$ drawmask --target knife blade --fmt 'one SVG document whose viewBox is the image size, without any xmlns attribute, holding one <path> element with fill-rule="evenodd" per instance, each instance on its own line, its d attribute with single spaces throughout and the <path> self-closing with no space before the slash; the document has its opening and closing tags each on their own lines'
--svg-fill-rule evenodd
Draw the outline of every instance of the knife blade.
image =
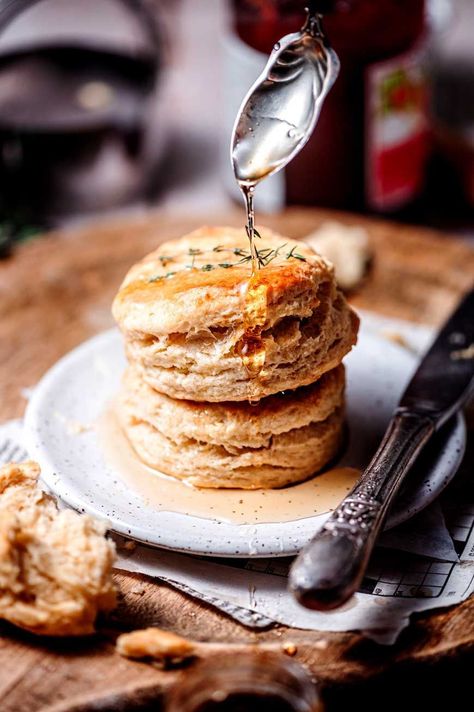
<svg viewBox="0 0 474 712">
<path fill-rule="evenodd" d="M 380 446 L 355 487 L 334 511 L 323 526 L 303 549 L 291 568 L 289 581 L 290 589 L 303 606 L 318 610 L 328 610 L 342 606 L 359 587 L 378 533 L 383 525 L 389 508 L 422 448 L 430 438 L 461 406 L 473 389 L 474 383 L 474 289 L 466 296 L 438 334 L 408 385 L 390 422 Z"/>
<path fill-rule="evenodd" d="M 429 414 L 435 419 L 437 429 L 459 408 L 465 398 L 474 374 L 474 289 L 466 296 L 438 334 L 409 383 L 400 401 L 399 408 Z"/>
</svg>

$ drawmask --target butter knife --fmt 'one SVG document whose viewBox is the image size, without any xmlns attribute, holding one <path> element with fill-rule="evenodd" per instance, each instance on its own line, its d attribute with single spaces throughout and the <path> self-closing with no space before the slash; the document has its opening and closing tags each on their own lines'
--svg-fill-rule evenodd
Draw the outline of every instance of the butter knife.
<svg viewBox="0 0 474 712">
<path fill-rule="evenodd" d="M 360 480 L 334 511 L 323 526 L 301 552 L 291 568 L 289 581 L 290 589 L 303 606 L 317 610 L 329 610 L 341 606 L 356 592 L 363 578 L 376 538 L 384 523 L 389 509 L 417 456 L 430 438 L 462 405 L 474 387 L 474 289 L 466 296 L 441 330 L 419 366 L 402 397 L 379 447 Z"/>
</svg>

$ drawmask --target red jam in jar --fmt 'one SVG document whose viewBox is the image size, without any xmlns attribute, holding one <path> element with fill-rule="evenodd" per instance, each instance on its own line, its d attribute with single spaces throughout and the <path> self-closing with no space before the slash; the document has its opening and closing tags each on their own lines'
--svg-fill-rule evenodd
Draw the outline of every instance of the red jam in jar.
<svg viewBox="0 0 474 712">
<path fill-rule="evenodd" d="M 323 22 L 326 33 L 341 62 L 340 74 L 325 102 L 315 131 L 307 145 L 287 167 L 285 173 L 286 202 L 317 205 L 346 209 L 393 212 L 409 204 L 417 197 L 423 186 L 424 168 L 429 146 L 426 113 L 426 91 L 423 67 L 423 42 L 425 31 L 425 0 L 332 0 Z M 234 30 L 242 42 L 255 50 L 268 54 L 277 40 L 300 27 L 305 17 L 304 0 L 233 0 L 234 14 Z"/>
</svg>

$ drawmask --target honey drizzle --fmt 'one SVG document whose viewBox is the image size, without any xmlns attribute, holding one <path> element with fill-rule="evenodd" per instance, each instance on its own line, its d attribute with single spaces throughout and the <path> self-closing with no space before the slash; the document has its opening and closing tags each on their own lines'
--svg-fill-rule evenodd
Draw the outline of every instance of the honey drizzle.
<svg viewBox="0 0 474 712">
<path fill-rule="evenodd" d="M 259 378 L 265 364 L 266 354 L 265 344 L 262 335 L 267 316 L 267 292 L 268 286 L 259 279 L 260 267 L 257 248 L 255 242 L 255 230 L 253 197 L 255 184 L 246 184 L 241 183 L 240 187 L 244 197 L 247 217 L 246 230 L 250 245 L 251 261 L 251 277 L 243 286 L 241 292 L 243 300 L 243 320 L 244 332 L 237 345 L 236 349 L 251 380 L 248 390 L 248 398 L 250 403 L 254 403 L 254 381 Z"/>
<path fill-rule="evenodd" d="M 240 184 L 241 189 L 244 197 L 245 203 L 247 220 L 246 225 L 246 230 L 250 245 L 250 251 L 252 259 L 251 266 L 251 270 L 252 277 L 255 276 L 260 268 L 255 240 L 255 224 L 253 198 L 255 184 Z"/>
<path fill-rule="evenodd" d="M 144 501 L 145 505 L 155 511 L 177 512 L 206 519 L 216 519 L 237 524 L 249 524 L 294 521 L 332 510 L 351 489 L 360 477 L 360 470 L 345 466 L 327 470 L 301 483 L 277 489 L 242 490 L 238 489 L 198 489 L 170 476 L 165 475 L 143 463 L 136 454 L 121 427 L 115 412 L 115 404 L 111 403 L 96 423 L 97 438 L 106 462 L 119 477 L 121 488 L 135 493 Z"/>
<path fill-rule="evenodd" d="M 242 289 L 243 305 L 243 317 L 244 333 L 238 343 L 237 350 L 249 376 L 253 379 L 260 375 L 265 363 L 266 353 L 264 341 L 262 337 L 262 333 L 267 314 L 267 285 L 258 282 L 258 274 L 251 276 L 248 282 L 244 284 Z"/>
</svg>

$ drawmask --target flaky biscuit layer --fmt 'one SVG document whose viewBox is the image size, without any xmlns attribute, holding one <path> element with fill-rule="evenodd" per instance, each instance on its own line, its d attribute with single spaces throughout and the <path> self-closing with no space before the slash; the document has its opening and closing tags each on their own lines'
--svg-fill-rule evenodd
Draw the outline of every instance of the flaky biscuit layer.
<svg viewBox="0 0 474 712">
<path fill-rule="evenodd" d="M 114 302 L 114 314 L 124 334 L 128 359 L 141 371 L 143 379 L 155 389 L 175 398 L 209 402 L 255 400 L 286 390 L 309 384 L 337 366 L 357 340 L 358 320 L 336 287 L 332 267 L 302 243 L 291 241 L 270 231 L 262 231 L 262 241 L 258 241 L 261 251 L 272 250 L 276 255 L 257 277 L 265 292 L 265 322 L 262 326 L 261 336 L 265 349 L 265 363 L 258 378 L 250 377 L 240 357 L 238 347 L 248 328 L 244 318 L 245 290 L 249 277 L 249 264 L 239 265 L 233 250 L 245 250 L 248 245 L 244 231 L 217 227 L 203 228 L 179 240 L 166 243 L 130 270 Z M 223 258 L 232 260 L 232 266 L 221 267 Z M 165 278 L 167 268 L 175 274 Z"/>
<path fill-rule="evenodd" d="M 125 334 L 156 335 L 181 334 L 202 329 L 234 327 L 242 323 L 242 289 L 248 281 L 250 274 L 249 245 L 245 230 L 226 227 L 209 227 L 205 226 L 181 238 L 163 243 L 129 270 L 113 303 L 113 315 Z M 269 327 L 287 315 L 303 317 L 310 316 L 318 300 L 316 292 L 320 283 L 333 280 L 333 267 L 303 243 L 289 239 L 263 228 L 257 246 L 262 254 L 270 250 L 277 254 L 261 272 L 263 282 L 267 287 L 267 323 Z"/>
<path fill-rule="evenodd" d="M 325 375 L 317 384 L 293 392 L 267 398 L 255 406 L 244 403 L 200 403 L 176 400 L 155 392 L 132 371 L 127 372 L 117 404 L 119 420 L 133 448 L 145 463 L 156 469 L 199 487 L 241 488 L 250 489 L 280 487 L 303 480 L 320 470 L 337 452 L 341 441 L 343 421 L 344 369 L 340 367 Z"/>
</svg>

